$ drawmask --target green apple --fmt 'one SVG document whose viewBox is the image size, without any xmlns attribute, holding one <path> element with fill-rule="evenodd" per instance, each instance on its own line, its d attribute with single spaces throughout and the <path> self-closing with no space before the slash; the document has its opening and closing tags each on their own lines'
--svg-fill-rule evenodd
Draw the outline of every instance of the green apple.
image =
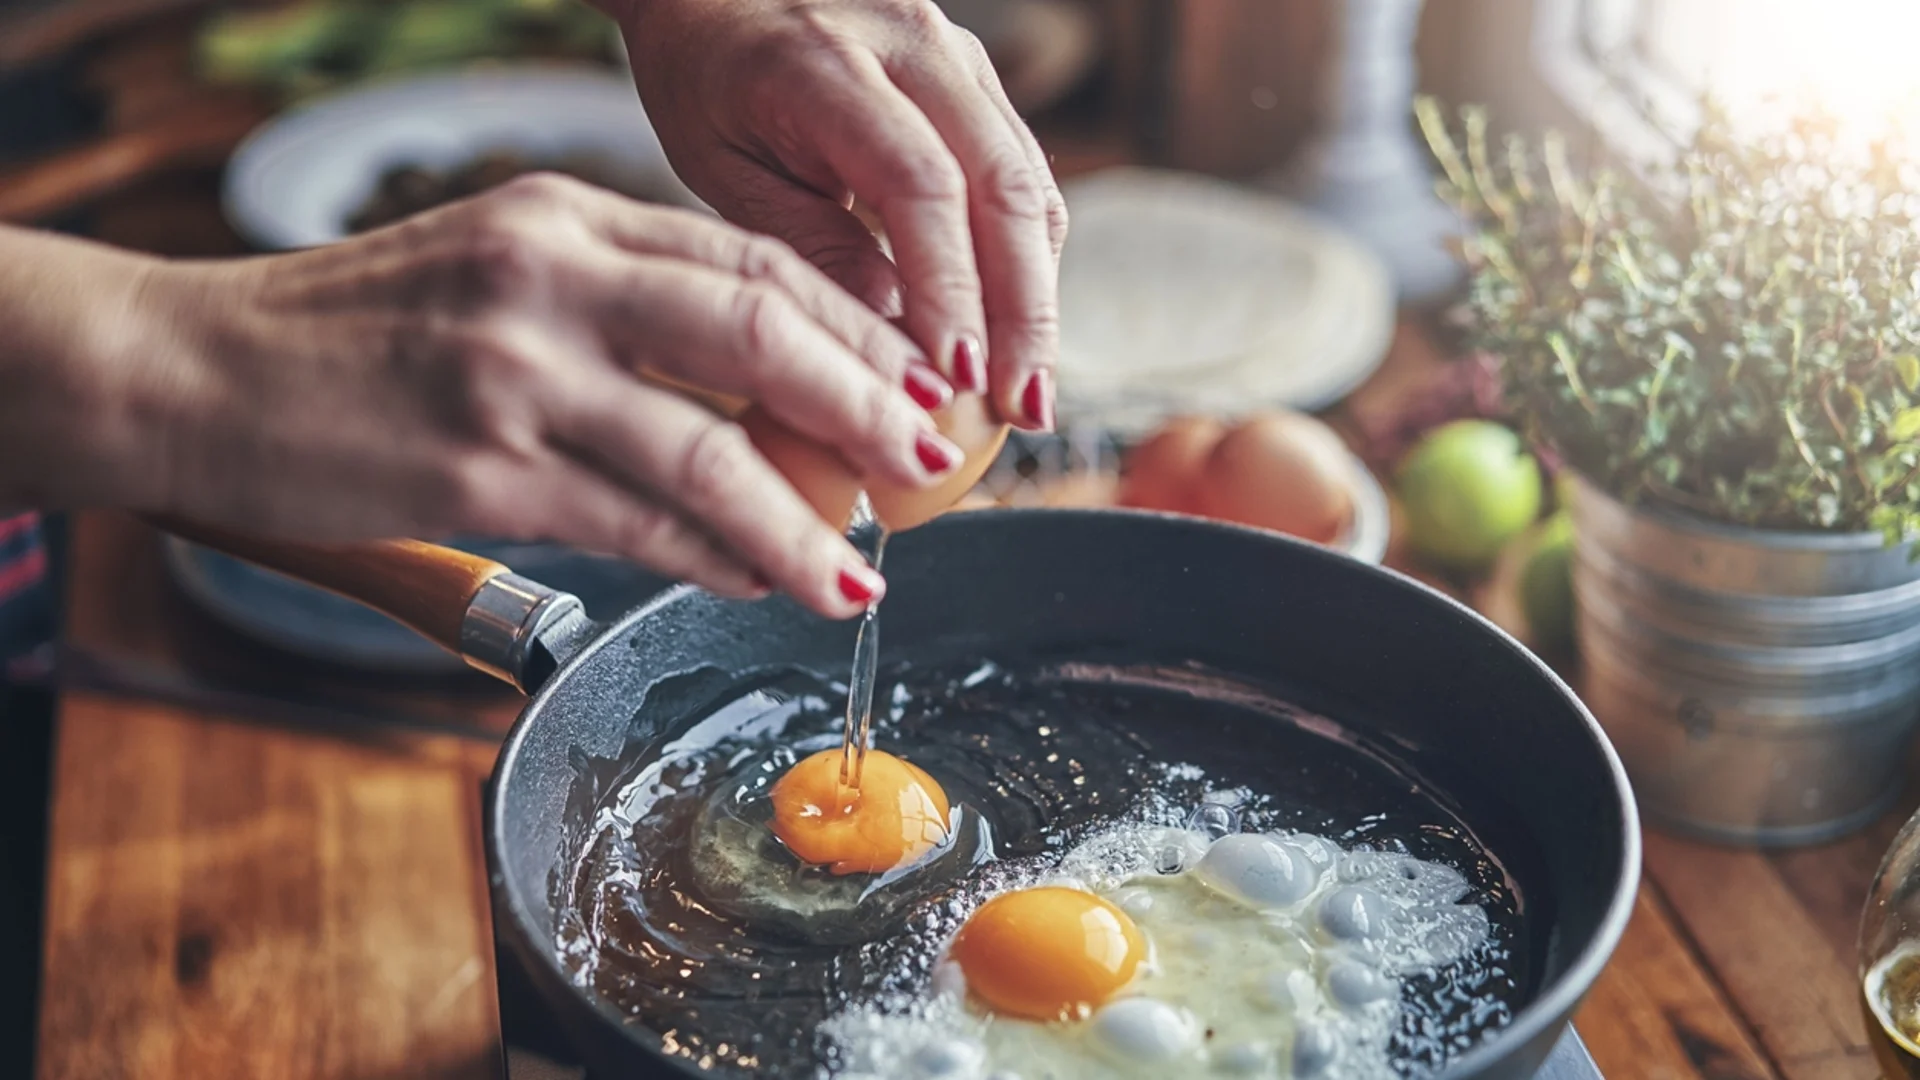
<svg viewBox="0 0 1920 1080">
<path fill-rule="evenodd" d="M 1519 582 L 1521 605 L 1533 639 L 1545 646 L 1564 647 L 1573 639 L 1574 599 L 1572 580 L 1573 527 L 1570 516 L 1563 510 L 1548 518 L 1528 534 L 1523 542 L 1528 549 Z"/>
<path fill-rule="evenodd" d="M 1490 565 L 1504 545 L 1533 523 L 1541 511 L 1543 485 L 1540 467 L 1514 431 L 1488 420 L 1459 420 L 1433 430 L 1418 443 L 1397 471 L 1396 487 L 1407 513 L 1411 543 L 1415 551 L 1434 563 L 1455 571 L 1478 572 Z"/>
</svg>

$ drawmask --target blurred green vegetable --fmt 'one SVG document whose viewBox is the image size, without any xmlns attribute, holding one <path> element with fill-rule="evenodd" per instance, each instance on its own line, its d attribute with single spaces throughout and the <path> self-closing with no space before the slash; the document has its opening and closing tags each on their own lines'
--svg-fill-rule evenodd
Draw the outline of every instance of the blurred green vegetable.
<svg viewBox="0 0 1920 1080">
<path fill-rule="evenodd" d="M 286 98 L 295 98 L 368 77 L 445 67 L 478 60 L 531 56 L 605 61 L 615 57 L 618 38 L 613 22 L 579 0 L 300 0 L 268 11 L 250 8 L 216 11 L 202 27 L 197 44 L 198 71 L 209 82 L 252 86 Z"/>
</svg>

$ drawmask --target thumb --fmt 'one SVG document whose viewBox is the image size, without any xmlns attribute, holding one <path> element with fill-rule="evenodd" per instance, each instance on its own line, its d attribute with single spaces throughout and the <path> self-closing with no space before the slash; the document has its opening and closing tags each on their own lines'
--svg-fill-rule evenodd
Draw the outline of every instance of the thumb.
<svg viewBox="0 0 1920 1080">
<path fill-rule="evenodd" d="M 709 203 L 726 219 L 741 227 L 780 238 L 844 289 L 886 318 L 897 318 L 903 310 L 900 274 L 873 231 L 846 205 L 754 163 L 743 163 L 741 174 L 722 181 Z"/>
</svg>

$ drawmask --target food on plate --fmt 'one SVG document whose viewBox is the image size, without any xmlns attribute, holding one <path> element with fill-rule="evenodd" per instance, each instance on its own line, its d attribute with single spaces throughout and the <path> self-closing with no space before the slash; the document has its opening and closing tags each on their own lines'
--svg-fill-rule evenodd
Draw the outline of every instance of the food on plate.
<svg viewBox="0 0 1920 1080">
<path fill-rule="evenodd" d="M 1497 557 L 1501 548 L 1535 521 L 1541 509 L 1543 487 L 1540 467 L 1516 433 L 1501 424 L 1479 420 L 1460 420 L 1442 426 L 1425 436 L 1396 471 L 1395 486 L 1406 509 L 1412 547 L 1423 557 L 1452 571 L 1473 572 L 1483 570 Z"/>
<path fill-rule="evenodd" d="M 389 224 L 445 203 L 476 195 L 527 173 L 545 171 L 563 173 L 641 201 L 676 204 L 685 200 L 663 175 L 651 175 L 634 170 L 610 156 L 588 151 L 541 157 L 497 148 L 450 168 L 434 168 L 415 163 L 391 166 L 379 179 L 372 194 L 347 216 L 345 226 L 348 232 L 361 232 Z"/>
<path fill-rule="evenodd" d="M 948 839 L 949 805 L 943 789 L 931 776 L 908 761 L 876 749 L 866 752 L 857 788 L 842 782 L 843 752 L 828 748 L 800 760 L 772 787 L 773 831 L 785 847 L 806 864 L 827 867 L 833 874 L 880 873 L 913 863 Z"/>
<path fill-rule="evenodd" d="M 279 5 L 219 5 L 200 27 L 194 44 L 196 72 L 208 82 L 255 87 L 289 100 L 373 77 L 442 68 L 467 62 L 523 58 L 618 63 L 616 23 L 583 0 L 296 0 Z"/>
<path fill-rule="evenodd" d="M 1131 449 L 1127 455 L 1117 499 L 1122 506 L 1172 512 L 1194 512 L 1194 498 L 1207 458 L 1227 430 L 1222 423 L 1210 417 L 1180 417 L 1169 421 L 1151 436 Z"/>
<path fill-rule="evenodd" d="M 1334 543 L 1350 525 L 1354 511 L 1352 480 L 1353 459 L 1338 435 L 1318 420 L 1293 412 L 1271 412 L 1248 419 L 1225 434 L 1213 448 L 1203 467 L 1196 495 L 1196 511 L 1208 517 L 1271 530 L 1321 543 Z"/>
</svg>

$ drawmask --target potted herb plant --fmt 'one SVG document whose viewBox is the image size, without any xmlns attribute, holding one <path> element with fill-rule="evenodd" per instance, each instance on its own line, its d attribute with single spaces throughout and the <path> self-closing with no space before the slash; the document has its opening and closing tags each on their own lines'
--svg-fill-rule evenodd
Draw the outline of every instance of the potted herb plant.
<svg viewBox="0 0 1920 1080">
<path fill-rule="evenodd" d="M 1444 174 L 1443 193 L 1473 224 L 1461 247 L 1472 275 L 1468 305 L 1478 343 L 1502 359 L 1509 403 L 1524 429 L 1570 467 L 1582 691 L 1620 750 L 1651 819 L 1709 839 L 1783 845 L 1827 838 L 1869 821 L 1895 796 L 1920 707 L 1920 566 L 1909 556 L 1920 525 L 1920 231 L 1914 216 L 1920 177 L 1895 141 L 1853 146 L 1819 117 L 1747 133 L 1714 110 L 1671 164 L 1634 177 L 1573 167 L 1561 138 L 1489 140 L 1485 113 L 1466 108 L 1454 122 L 1427 99 L 1417 115 Z"/>
</svg>

